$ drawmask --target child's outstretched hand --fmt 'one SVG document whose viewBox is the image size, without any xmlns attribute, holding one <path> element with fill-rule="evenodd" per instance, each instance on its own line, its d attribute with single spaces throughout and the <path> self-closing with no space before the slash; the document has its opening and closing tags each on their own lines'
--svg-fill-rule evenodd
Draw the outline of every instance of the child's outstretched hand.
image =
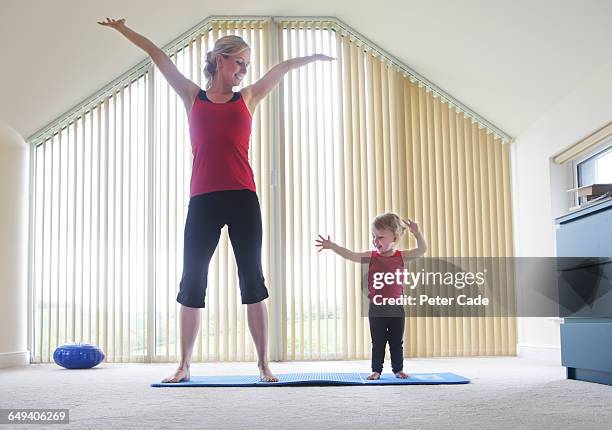
<svg viewBox="0 0 612 430">
<path fill-rule="evenodd" d="M 417 223 L 409 219 L 402 219 L 402 220 L 407 226 L 412 234 L 417 234 L 419 231 L 419 227 Z"/>
<path fill-rule="evenodd" d="M 328 235 L 327 239 L 326 239 L 320 235 L 319 234 L 319 239 L 316 239 L 316 246 L 320 248 L 318 252 L 320 252 L 325 249 L 331 249 L 333 243 L 330 239 L 330 236 Z"/>
</svg>

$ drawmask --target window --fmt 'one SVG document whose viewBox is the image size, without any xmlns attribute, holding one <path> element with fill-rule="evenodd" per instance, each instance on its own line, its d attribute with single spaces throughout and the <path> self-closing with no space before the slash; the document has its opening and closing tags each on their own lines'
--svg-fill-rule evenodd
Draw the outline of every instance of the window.
<svg viewBox="0 0 612 430">
<path fill-rule="evenodd" d="M 612 146 L 609 140 L 604 149 L 598 148 L 595 153 L 591 153 L 576 161 L 575 165 L 576 183 L 577 187 L 587 186 L 593 184 L 612 183 Z M 584 203 L 585 197 L 579 197 L 578 205 Z"/>
<path fill-rule="evenodd" d="M 337 58 L 336 62 L 316 62 L 287 74 L 278 91 L 262 101 L 254 115 L 249 155 L 261 204 L 264 231 L 262 263 L 270 294 L 270 359 L 360 359 L 369 355 L 369 328 L 361 309 L 361 268 L 329 253 L 317 254 L 314 243 L 317 234 L 329 234 L 344 246 L 357 250 L 369 250 L 369 223 L 375 215 L 390 210 L 415 216 L 431 245 L 430 255 L 511 255 L 509 137 L 338 22 L 271 19 L 210 20 L 165 49 L 181 71 L 202 87 L 201 63 L 217 38 L 226 34 L 240 34 L 252 48 L 252 62 L 244 84 L 258 80 L 276 61 L 320 52 Z M 34 362 L 51 362 L 54 347 L 66 342 L 83 341 L 99 344 L 110 362 L 174 362 L 180 357 L 179 308 L 175 300 L 181 276 L 184 222 L 187 208 L 192 158 L 185 112 L 181 101 L 147 60 L 29 140 L 32 145 L 30 273 L 30 341 Z M 234 255 L 224 229 L 209 269 L 207 299 L 193 353 L 193 361 L 251 361 L 257 358 L 249 334 L 245 308 L 240 302 Z M 411 356 L 516 354 L 515 319 L 499 323 L 479 318 L 461 322 L 413 320 L 406 332 Z M 460 333 L 483 333 L 493 335 L 487 339 L 469 336 L 465 344 Z M 403 248 L 415 243 L 407 236 Z M 436 222 L 442 214 L 448 222 Z M 501 348 L 496 339 L 506 339 Z"/>
<path fill-rule="evenodd" d="M 578 178 L 579 182 L 579 186 L 584 186 L 596 183 L 607 183 L 612 182 L 612 146 L 597 154 L 578 164 L 577 169 Z"/>
</svg>

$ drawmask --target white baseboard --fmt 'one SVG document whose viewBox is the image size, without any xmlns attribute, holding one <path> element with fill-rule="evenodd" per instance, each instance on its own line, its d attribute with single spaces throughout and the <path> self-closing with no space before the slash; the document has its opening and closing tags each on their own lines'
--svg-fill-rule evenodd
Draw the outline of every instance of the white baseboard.
<svg viewBox="0 0 612 430">
<path fill-rule="evenodd" d="M 560 346 L 538 345 L 517 343 L 517 349 L 518 357 L 527 359 L 543 361 L 561 365 L 561 353 Z"/>
<path fill-rule="evenodd" d="M 18 352 L 0 353 L 0 368 L 4 368 L 22 366 L 26 366 L 30 364 L 30 352 L 26 350 L 27 351 Z"/>
</svg>

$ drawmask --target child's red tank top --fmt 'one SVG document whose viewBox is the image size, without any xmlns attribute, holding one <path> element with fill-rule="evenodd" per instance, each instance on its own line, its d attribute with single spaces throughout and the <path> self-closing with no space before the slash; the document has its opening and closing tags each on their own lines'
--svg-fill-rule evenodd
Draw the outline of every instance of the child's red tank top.
<svg viewBox="0 0 612 430">
<path fill-rule="evenodd" d="M 210 101 L 202 89 L 195 100 L 188 117 L 193 159 L 190 193 L 190 197 L 210 192 L 228 190 L 247 189 L 256 192 L 253 172 L 248 159 L 248 154 L 252 120 L 251 115 L 240 93 L 235 93 L 232 99 L 225 103 L 215 103 Z"/>
<path fill-rule="evenodd" d="M 383 256 L 377 251 L 372 251 L 370 259 L 368 277 L 368 299 L 372 300 L 375 295 L 379 295 L 385 298 L 401 298 L 404 292 L 404 288 L 403 284 L 397 282 L 396 273 L 398 269 L 403 273 L 404 263 L 400 249 L 396 251 L 392 256 Z M 384 283 L 384 274 L 391 273 L 394 275 L 394 282 L 390 284 Z M 375 278 L 374 280 L 375 273 L 381 273 L 383 279 L 377 278 L 378 286 L 382 281 L 382 288 L 378 289 L 374 286 Z"/>
</svg>

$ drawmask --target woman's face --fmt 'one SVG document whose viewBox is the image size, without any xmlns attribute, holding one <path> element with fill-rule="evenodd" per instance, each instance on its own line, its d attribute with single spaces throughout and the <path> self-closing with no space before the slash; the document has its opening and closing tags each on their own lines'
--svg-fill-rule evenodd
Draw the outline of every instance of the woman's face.
<svg viewBox="0 0 612 430">
<path fill-rule="evenodd" d="M 250 50 L 248 49 L 234 55 L 225 55 L 219 54 L 217 60 L 218 65 L 217 69 L 221 76 L 220 76 L 225 83 L 231 83 L 232 86 L 240 86 L 247 72 L 247 68 L 250 64 Z"/>
<path fill-rule="evenodd" d="M 384 253 L 392 250 L 396 240 L 395 234 L 391 231 L 387 229 L 380 230 L 372 226 L 372 243 L 379 253 Z"/>
</svg>

